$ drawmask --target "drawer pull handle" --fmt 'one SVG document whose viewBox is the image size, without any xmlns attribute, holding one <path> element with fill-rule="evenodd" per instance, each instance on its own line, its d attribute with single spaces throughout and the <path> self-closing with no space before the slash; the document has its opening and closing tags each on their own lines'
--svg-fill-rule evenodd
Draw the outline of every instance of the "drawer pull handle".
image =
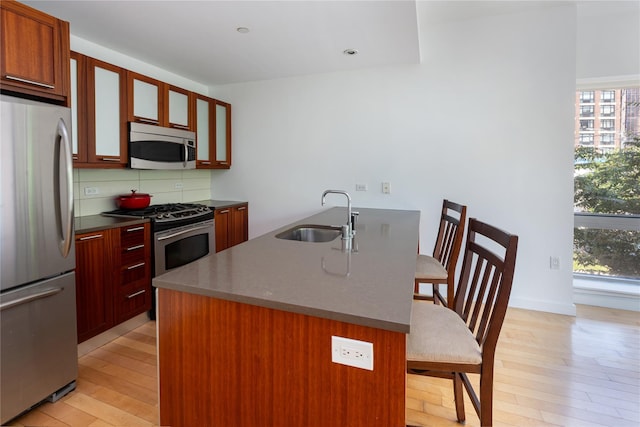
<svg viewBox="0 0 640 427">
<path fill-rule="evenodd" d="M 209 161 L 201 161 L 200 163 L 203 165 L 211 165 L 211 162 Z"/>
<path fill-rule="evenodd" d="M 241 211 L 246 209 L 246 207 L 240 207 L 236 210 Z"/>
<path fill-rule="evenodd" d="M 218 212 L 221 214 L 225 214 L 230 212 L 228 211 L 230 210 L 226 209 Z"/>
<path fill-rule="evenodd" d="M 140 245 L 129 247 L 125 250 L 127 251 L 131 251 L 139 249 L 144 248 L 145 245 L 143 244 Z"/>
<path fill-rule="evenodd" d="M 137 227 L 125 230 L 128 232 L 133 232 L 137 231 L 144 230 L 144 226 L 139 226 L 141 227 Z"/>
<path fill-rule="evenodd" d="M 55 86 L 38 82 L 13 76 L 11 75 L 5 75 L 6 80 L 7 79 L 16 81 L 33 85 L 49 89 L 53 89 L 56 87 Z"/>
<path fill-rule="evenodd" d="M 132 270 L 143 266 L 146 264 L 143 262 L 141 263 L 140 263 L 127 267 L 127 270 Z"/>
<path fill-rule="evenodd" d="M 103 237 L 103 235 L 101 234 L 97 234 L 95 235 L 94 235 L 82 237 L 79 240 L 81 241 L 90 240 Z"/>
<path fill-rule="evenodd" d="M 120 159 L 118 158 L 109 158 L 104 157 L 100 158 L 101 161 L 110 162 L 120 162 Z"/>
<path fill-rule="evenodd" d="M 129 295 L 127 295 L 127 298 L 130 299 L 142 294 L 143 294 L 147 291 L 145 290 L 144 289 Z"/>
</svg>

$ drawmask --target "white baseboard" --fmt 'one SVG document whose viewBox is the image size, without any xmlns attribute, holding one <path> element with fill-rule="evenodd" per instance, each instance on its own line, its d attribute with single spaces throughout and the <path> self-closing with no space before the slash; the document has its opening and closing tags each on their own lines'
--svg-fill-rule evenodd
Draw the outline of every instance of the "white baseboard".
<svg viewBox="0 0 640 427">
<path fill-rule="evenodd" d="M 559 303 L 552 301 L 535 300 L 523 298 L 512 297 L 510 298 L 509 307 L 520 308 L 530 310 L 547 312 L 552 313 L 572 316 L 576 316 L 576 308 L 574 303 Z"/>
</svg>

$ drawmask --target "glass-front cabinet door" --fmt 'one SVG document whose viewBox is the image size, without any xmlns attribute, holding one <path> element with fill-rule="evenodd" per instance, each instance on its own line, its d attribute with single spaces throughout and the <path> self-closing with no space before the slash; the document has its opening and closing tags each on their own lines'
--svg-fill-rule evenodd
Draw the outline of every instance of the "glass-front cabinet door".
<svg viewBox="0 0 640 427">
<path fill-rule="evenodd" d="M 128 121 L 137 122 L 155 125 L 162 125 L 164 122 L 164 104 L 163 89 L 164 83 L 146 76 L 131 71 L 127 71 L 128 115 L 127 113 Z"/>
<path fill-rule="evenodd" d="M 74 163 L 81 162 L 86 162 L 86 143 L 81 145 L 78 142 L 85 137 L 79 134 L 79 117 L 80 111 L 79 104 L 81 97 L 80 91 L 84 92 L 84 88 L 82 84 L 86 71 L 85 64 L 85 57 L 75 52 L 71 52 L 70 63 L 70 95 L 71 117 L 72 149 L 73 159 Z M 82 96 L 85 96 L 83 92 Z"/>
<path fill-rule="evenodd" d="M 193 93 L 173 86 L 168 87 L 168 107 L 169 127 L 190 130 L 192 129 L 191 116 L 191 108 Z"/>
<path fill-rule="evenodd" d="M 125 77 L 125 70 L 121 68 L 75 52 L 71 52 L 71 97 L 73 153 L 74 167 L 97 167 L 101 168 L 122 167 L 127 164 L 126 129 L 126 115 L 124 98 L 126 94 Z"/>
<path fill-rule="evenodd" d="M 124 92 L 124 71 L 119 67 L 91 58 L 88 61 L 88 125 L 88 158 L 91 163 L 108 163 L 123 165 L 127 163 L 126 148 L 126 125 L 122 99 Z"/>
<path fill-rule="evenodd" d="M 231 105 L 211 98 L 200 95 L 196 95 L 196 124 L 195 124 L 197 140 L 197 168 L 226 169 L 230 168 L 231 162 L 231 118 L 230 111 Z"/>
<path fill-rule="evenodd" d="M 216 110 L 215 114 L 216 120 L 216 140 L 215 161 L 218 166 L 222 168 L 229 168 L 231 164 L 231 105 L 221 101 L 216 101 Z"/>
</svg>

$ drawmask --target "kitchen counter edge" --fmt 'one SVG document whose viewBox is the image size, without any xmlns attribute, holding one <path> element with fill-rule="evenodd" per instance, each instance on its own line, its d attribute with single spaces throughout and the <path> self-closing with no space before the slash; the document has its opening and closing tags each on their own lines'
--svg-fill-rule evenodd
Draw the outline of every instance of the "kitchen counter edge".
<svg viewBox="0 0 640 427">
<path fill-rule="evenodd" d="M 77 217 L 74 218 L 74 224 L 75 234 L 83 234 L 110 229 L 130 226 L 132 225 L 148 223 L 149 219 L 130 218 L 110 217 L 101 215 L 93 215 Z"/>
</svg>

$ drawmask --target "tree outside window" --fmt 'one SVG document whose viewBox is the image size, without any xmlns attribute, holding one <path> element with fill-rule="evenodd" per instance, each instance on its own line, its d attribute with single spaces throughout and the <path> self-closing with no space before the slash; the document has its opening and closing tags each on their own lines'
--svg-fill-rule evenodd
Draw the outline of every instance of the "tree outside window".
<svg viewBox="0 0 640 427">
<path fill-rule="evenodd" d="M 574 229 L 574 272 L 629 278 L 640 279 L 640 227 L 633 225 L 629 227 L 619 227 L 607 226 L 607 219 L 618 224 L 620 219 L 635 224 L 640 223 L 640 121 L 638 117 L 640 93 L 640 88 L 614 89 L 600 91 L 600 100 L 619 100 L 619 105 L 613 110 L 615 119 L 601 119 L 601 128 L 614 131 L 600 133 L 600 139 L 595 146 L 581 133 L 577 139 L 575 148 L 574 201 L 575 212 L 597 216 L 605 221 L 602 227 L 579 227 Z M 600 109 L 597 113 L 602 113 L 609 110 Z M 581 93 L 578 99 L 582 102 L 583 97 Z M 608 146 L 600 148 L 600 144 Z"/>
</svg>

